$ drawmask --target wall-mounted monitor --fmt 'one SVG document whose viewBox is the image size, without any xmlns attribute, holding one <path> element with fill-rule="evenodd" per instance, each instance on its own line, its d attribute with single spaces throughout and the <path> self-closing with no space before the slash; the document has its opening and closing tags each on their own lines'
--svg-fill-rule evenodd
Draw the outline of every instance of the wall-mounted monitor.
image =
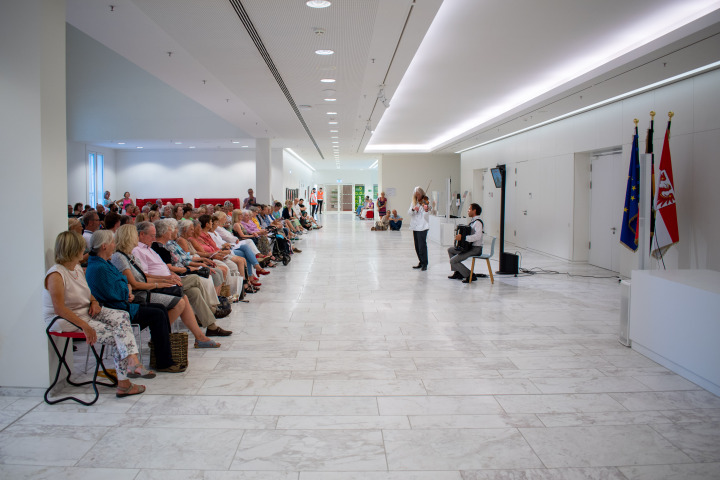
<svg viewBox="0 0 720 480">
<path fill-rule="evenodd" d="M 492 167 L 491 172 L 496 188 L 502 188 L 502 173 L 500 168 L 493 168 Z"/>
</svg>

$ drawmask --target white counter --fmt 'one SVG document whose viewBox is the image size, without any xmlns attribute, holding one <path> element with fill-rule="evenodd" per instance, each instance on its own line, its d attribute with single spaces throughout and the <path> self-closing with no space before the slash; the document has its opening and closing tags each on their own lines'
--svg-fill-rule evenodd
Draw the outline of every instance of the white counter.
<svg viewBox="0 0 720 480">
<path fill-rule="evenodd" d="M 429 224 L 428 239 L 442 246 L 450 246 L 454 244 L 454 238 L 455 226 L 458 224 L 467 224 L 467 218 L 449 218 L 435 216 L 431 215 L 429 218 Z"/>
<path fill-rule="evenodd" d="M 720 396 L 720 272 L 708 270 L 644 271 L 632 271 L 630 323 L 630 337 L 633 349 L 715 394 Z"/>
</svg>

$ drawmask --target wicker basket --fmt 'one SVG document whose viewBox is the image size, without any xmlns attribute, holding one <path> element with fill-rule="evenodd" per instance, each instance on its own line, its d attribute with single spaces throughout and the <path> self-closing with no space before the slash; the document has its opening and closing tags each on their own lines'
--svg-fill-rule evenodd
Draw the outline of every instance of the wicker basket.
<svg viewBox="0 0 720 480">
<path fill-rule="evenodd" d="M 189 364 L 188 359 L 188 332 L 181 332 L 177 333 L 169 333 L 170 340 L 171 356 L 175 363 L 182 366 L 186 366 Z M 156 359 L 154 346 L 152 341 L 148 342 L 150 350 L 150 368 L 156 368 Z"/>
</svg>

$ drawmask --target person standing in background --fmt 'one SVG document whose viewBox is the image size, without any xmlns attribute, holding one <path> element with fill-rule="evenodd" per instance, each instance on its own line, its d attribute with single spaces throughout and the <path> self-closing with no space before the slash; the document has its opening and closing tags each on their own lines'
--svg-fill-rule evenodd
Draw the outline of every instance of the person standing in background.
<svg viewBox="0 0 720 480">
<path fill-rule="evenodd" d="M 309 197 L 311 208 L 311 216 L 315 219 L 316 219 L 317 207 L 318 207 L 316 190 L 317 189 L 313 188 L 310 194 L 310 199 Z"/>
<path fill-rule="evenodd" d="M 428 264 L 427 241 L 427 235 L 429 227 L 429 209 L 428 204 L 423 202 L 425 195 L 424 190 L 418 185 L 414 190 L 410 207 L 408 213 L 410 216 L 410 228 L 413 232 L 415 250 L 420 263 L 412 267 L 426 272 Z"/>
<path fill-rule="evenodd" d="M 386 215 L 387 199 L 385 196 L 385 192 L 381 192 L 379 197 L 378 197 L 376 202 L 378 210 L 378 215 L 381 219 L 382 218 Z"/>
<path fill-rule="evenodd" d="M 318 213 L 321 215 L 322 214 L 322 210 L 324 198 L 324 194 L 323 189 L 321 186 L 317 194 L 318 209 Z"/>
<path fill-rule="evenodd" d="M 106 208 L 109 208 L 112 203 L 114 203 L 110 198 L 111 193 L 109 192 L 111 191 L 105 191 L 104 194 L 102 201 L 102 205 Z"/>
<path fill-rule="evenodd" d="M 116 201 L 115 204 L 119 206 L 125 213 L 129 214 L 128 210 L 127 212 L 128 207 L 133 206 L 134 204 L 131 198 L 130 192 L 126 191 L 121 199 Z"/>
<path fill-rule="evenodd" d="M 248 209 L 252 206 L 256 206 L 256 199 L 253 194 L 254 194 L 253 189 L 248 189 L 248 194 L 249 196 L 244 199 L 243 203 L 243 207 L 244 209 Z"/>
</svg>

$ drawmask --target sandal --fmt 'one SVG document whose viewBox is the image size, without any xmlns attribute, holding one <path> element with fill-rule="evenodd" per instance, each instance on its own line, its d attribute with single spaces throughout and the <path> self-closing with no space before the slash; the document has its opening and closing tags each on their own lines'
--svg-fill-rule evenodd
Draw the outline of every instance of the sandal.
<svg viewBox="0 0 720 480">
<path fill-rule="evenodd" d="M 129 366 L 126 374 L 128 378 L 139 378 L 141 377 L 147 379 L 151 379 L 156 377 L 156 373 L 152 370 L 147 369 L 141 364 L 131 367 Z"/>
<path fill-rule="evenodd" d="M 194 347 L 195 348 L 218 348 L 222 345 L 221 344 L 211 339 L 210 339 L 206 341 L 201 341 L 195 340 Z"/>
<path fill-rule="evenodd" d="M 157 370 L 158 372 L 171 373 L 180 373 L 184 372 L 187 368 L 187 365 L 181 364 L 174 364 L 170 366 L 165 368 L 158 368 Z"/>
<path fill-rule="evenodd" d="M 121 398 L 140 394 L 144 393 L 146 389 L 145 386 L 130 383 L 132 384 L 126 388 L 120 387 L 117 388 L 116 397 Z"/>
</svg>

